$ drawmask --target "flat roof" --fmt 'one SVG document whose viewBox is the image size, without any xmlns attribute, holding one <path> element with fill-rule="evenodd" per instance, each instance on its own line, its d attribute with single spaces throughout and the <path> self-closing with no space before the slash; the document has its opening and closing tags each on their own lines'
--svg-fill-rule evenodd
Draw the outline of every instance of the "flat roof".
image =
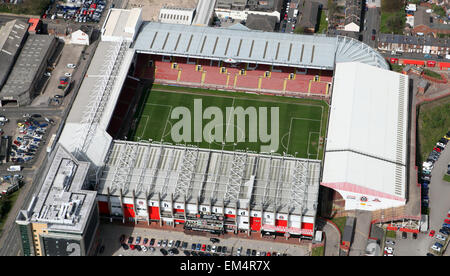
<svg viewBox="0 0 450 276">
<path fill-rule="evenodd" d="M 46 60 L 48 53 L 54 45 L 55 41 L 55 36 L 30 34 L 22 49 L 12 70 L 7 80 L 0 93 L 0 97 L 4 97 L 9 96 L 16 97 L 31 90 L 31 86 L 42 63 L 46 62 Z"/>
<path fill-rule="evenodd" d="M 325 154 L 325 161 L 322 183 L 343 183 L 360 186 L 366 189 L 384 193 L 395 199 L 405 198 L 406 188 L 406 183 L 408 116 L 408 77 L 402 74 L 381 69 L 361 63 L 351 62 L 347 63 L 337 63 L 334 79 L 332 101 Z"/>
<path fill-rule="evenodd" d="M 387 63 L 381 55 L 373 49 L 359 41 L 353 39 L 340 37 L 329 37 L 322 35 L 303 35 L 228 28 L 220 28 L 196 26 L 190 26 L 157 22 L 145 22 L 136 40 L 134 48 L 137 52 L 173 56 L 182 56 L 220 60 L 231 62 L 256 63 L 283 66 L 328 69 L 334 69 L 335 60 L 340 62 L 353 61 L 358 61 L 387 69 Z"/>
<path fill-rule="evenodd" d="M 260 209 L 262 202 L 267 210 L 273 211 L 276 205 L 278 212 L 288 212 L 310 216 L 315 216 L 317 207 L 321 162 L 317 160 L 312 160 L 264 154 L 213 150 L 160 144 L 156 143 L 144 143 L 115 140 L 112 144 L 109 156 L 103 169 L 98 187 L 98 194 L 108 195 L 108 187 L 111 195 L 119 196 L 121 188 L 124 196 L 131 197 L 134 190 L 136 198 L 145 198 L 147 192 L 150 200 L 156 200 L 159 192 L 162 200 L 168 200 L 169 194 L 174 194 L 174 201 L 182 202 L 185 195 L 187 203 L 195 204 L 197 199 L 208 204 L 211 200 L 217 204 L 221 205 L 223 201 L 233 203 L 238 201 L 242 209 L 250 202 L 253 210 Z"/>
<path fill-rule="evenodd" d="M 21 210 L 17 218 L 17 223 L 36 223 L 47 224 L 47 230 L 52 231 L 61 231 L 82 234 L 84 231 L 88 220 L 94 206 L 97 192 L 82 189 L 86 181 L 89 165 L 89 163 L 79 161 L 65 149 L 62 145 L 58 144 L 52 153 L 48 163 L 46 165 L 46 171 L 42 182 L 38 184 L 41 186 L 38 194 L 32 198 L 28 210 Z"/>
</svg>

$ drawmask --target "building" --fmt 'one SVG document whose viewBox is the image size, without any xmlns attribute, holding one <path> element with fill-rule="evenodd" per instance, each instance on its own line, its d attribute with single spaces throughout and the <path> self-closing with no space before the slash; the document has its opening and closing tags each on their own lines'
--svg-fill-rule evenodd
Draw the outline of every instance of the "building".
<svg viewBox="0 0 450 276">
<path fill-rule="evenodd" d="M 438 34 L 450 34 L 450 24 L 445 24 L 441 23 L 434 18 L 428 13 L 427 13 L 425 8 L 421 6 L 421 8 L 417 10 L 414 14 L 414 26 L 412 32 L 418 35 L 425 35 L 432 34 L 436 36 Z"/>
<path fill-rule="evenodd" d="M 321 4 L 317 3 L 319 2 L 309 1 L 310 0 L 306 1 L 302 11 L 302 15 L 300 20 L 298 24 L 299 27 L 303 28 L 305 33 L 315 33 L 316 31 L 316 27 L 318 22 L 319 6 Z"/>
<path fill-rule="evenodd" d="M 277 22 L 280 22 L 280 15 L 283 3 L 283 1 L 281 0 L 253 1 L 255 0 L 217 0 L 215 9 L 214 11 L 217 17 L 223 19 L 230 18 L 242 21 L 246 21 L 249 14 L 253 14 L 273 16 L 277 17 Z"/>
<path fill-rule="evenodd" d="M 401 206 L 405 206 L 408 178 L 408 142 L 407 144 L 409 111 L 408 104 L 409 93 L 408 86 L 408 77 L 402 74 L 359 63 L 351 62 L 347 63 L 337 63 L 334 79 L 332 101 L 324 161 L 323 177 L 321 185 L 332 189 L 339 193 L 345 201 L 345 210 L 352 210 L 356 209 L 370 211 Z"/>
<path fill-rule="evenodd" d="M 81 30 L 78 30 L 70 34 L 70 44 L 85 45 L 87 45 L 87 47 L 90 43 L 89 39 L 89 35 Z"/>
<path fill-rule="evenodd" d="M 450 39 L 446 38 L 439 39 L 427 36 L 411 36 L 391 34 L 378 34 L 378 50 L 382 51 L 406 53 L 416 53 L 425 54 L 440 55 L 444 56 L 450 52 Z"/>
<path fill-rule="evenodd" d="M 20 231 L 23 252 L 25 256 L 85 256 L 90 254 L 99 222 L 99 215 L 96 201 L 96 192 L 87 189 L 91 185 L 87 180 L 89 168 L 89 163 L 79 161 L 59 144 L 51 153 L 48 163 L 45 166 L 45 173 L 40 182 L 40 189 L 38 194 L 34 195 L 27 209 L 19 211 L 15 221 Z"/>
<path fill-rule="evenodd" d="M 277 22 L 277 18 L 273 16 L 262 15 L 254 14 L 250 14 L 247 18 L 246 24 L 245 24 L 249 29 L 258 30 L 269 32 L 271 32 L 275 31 L 276 26 Z"/>
<path fill-rule="evenodd" d="M 113 8 L 109 9 L 104 23 L 101 30 L 101 37 L 102 41 L 114 41 L 125 40 L 130 42 L 134 40 L 139 30 L 139 28 L 142 22 L 142 10 L 138 8 L 134 8 L 130 10 L 118 9 Z"/>
<path fill-rule="evenodd" d="M 28 32 L 31 34 L 39 34 L 41 31 L 42 21 L 38 18 L 30 18 L 28 22 L 30 25 L 28 29 Z"/>
<path fill-rule="evenodd" d="M 172 7 L 162 7 L 159 14 L 158 21 L 164 23 L 180 24 L 189 25 L 191 24 L 194 18 L 195 13 L 195 9 L 182 8 Z"/>
<path fill-rule="evenodd" d="M 112 144 L 111 152 L 102 170 L 98 187 L 98 203 L 102 216 L 122 221 L 147 223 L 154 222 L 167 225 L 184 224 L 185 230 L 190 230 L 222 234 L 226 232 L 256 232 L 262 234 L 266 233 L 285 232 L 297 237 L 312 238 L 317 207 L 320 170 L 320 161 L 250 153 L 225 151 L 185 147 L 114 140 Z M 130 166 L 124 167 L 125 162 Z"/>
<path fill-rule="evenodd" d="M 345 15 L 344 28 L 342 28 L 346 31 L 358 32 L 360 31 L 361 21 L 360 23 L 361 18 L 361 14 L 362 6 L 361 0 L 347 0 L 346 2 L 345 11 Z"/>
<path fill-rule="evenodd" d="M 44 35 L 29 35 L 6 82 L 0 92 L 0 105 L 10 104 L 18 106 L 28 105 L 36 95 L 36 89 L 47 67 L 49 59 L 52 57 L 57 45 L 57 40 L 54 36 Z"/>
<path fill-rule="evenodd" d="M 22 20 L 17 19 L 8 22 L 3 26 L 0 27 L 0 91 L 5 83 L 10 72 L 23 45 L 24 44 L 28 34 L 27 32 L 28 24 Z"/>
</svg>

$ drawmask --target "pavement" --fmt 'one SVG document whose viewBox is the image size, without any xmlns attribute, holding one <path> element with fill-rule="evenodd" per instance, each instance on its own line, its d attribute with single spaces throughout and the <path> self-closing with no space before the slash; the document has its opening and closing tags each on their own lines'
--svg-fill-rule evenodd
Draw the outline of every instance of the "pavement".
<svg viewBox="0 0 450 276">
<path fill-rule="evenodd" d="M 316 222 L 316 226 L 318 230 L 322 230 L 323 231 L 325 235 L 324 256 L 339 256 L 340 254 L 340 234 L 338 229 L 329 223 L 319 218 L 317 218 Z"/>
</svg>

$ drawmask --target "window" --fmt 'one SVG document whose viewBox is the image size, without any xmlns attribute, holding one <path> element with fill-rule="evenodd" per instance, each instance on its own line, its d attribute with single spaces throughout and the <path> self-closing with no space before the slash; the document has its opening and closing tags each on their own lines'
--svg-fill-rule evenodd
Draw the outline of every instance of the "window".
<svg viewBox="0 0 450 276">
<path fill-rule="evenodd" d="M 205 207 L 204 207 L 202 207 L 202 211 L 204 211 L 205 213 L 206 209 Z"/>
</svg>

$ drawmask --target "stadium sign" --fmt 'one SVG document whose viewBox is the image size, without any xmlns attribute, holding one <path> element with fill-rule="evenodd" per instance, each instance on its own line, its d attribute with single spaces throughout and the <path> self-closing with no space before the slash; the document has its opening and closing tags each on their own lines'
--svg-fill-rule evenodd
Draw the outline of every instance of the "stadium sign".
<svg viewBox="0 0 450 276">
<path fill-rule="evenodd" d="M 270 107 L 270 118 L 269 116 L 269 107 L 258 107 L 250 106 L 245 109 L 241 106 L 236 106 L 226 107 L 225 116 L 222 109 L 216 106 L 209 106 L 203 110 L 203 106 L 202 99 L 194 99 L 194 104 L 193 115 L 190 109 L 184 106 L 178 106 L 172 109 L 171 116 L 171 120 L 179 120 L 172 125 L 171 132 L 172 141 L 176 143 L 196 143 L 201 142 L 214 143 L 214 142 L 223 144 L 228 143 L 252 142 L 261 144 L 260 148 L 261 152 L 274 152 L 278 151 L 279 143 L 279 107 Z M 247 129 L 246 122 L 249 121 Z M 269 134 L 269 125 L 271 126 Z M 206 119 L 206 124 L 203 123 Z"/>
</svg>

